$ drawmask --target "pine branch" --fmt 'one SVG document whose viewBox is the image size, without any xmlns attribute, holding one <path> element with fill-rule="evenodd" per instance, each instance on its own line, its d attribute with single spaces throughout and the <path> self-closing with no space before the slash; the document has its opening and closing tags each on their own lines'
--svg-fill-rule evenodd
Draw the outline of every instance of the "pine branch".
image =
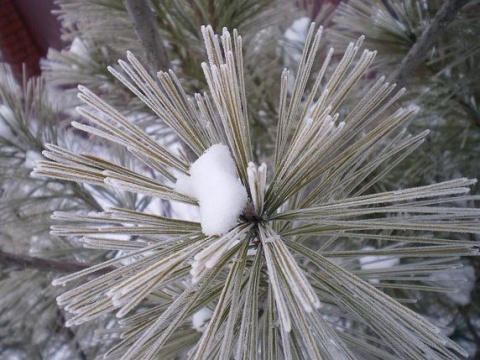
<svg viewBox="0 0 480 360">
<path fill-rule="evenodd" d="M 428 53 L 443 33 L 448 26 L 453 20 L 462 7 L 472 0 L 447 0 L 438 11 L 430 24 L 402 61 L 398 67 L 391 75 L 389 80 L 398 84 L 403 87 L 407 79 L 425 59 Z"/>
<path fill-rule="evenodd" d="M 171 67 L 167 52 L 163 44 L 153 11 L 152 10 L 149 5 L 148 0 L 125 0 L 124 3 L 130 18 L 133 23 L 138 37 L 145 51 L 148 64 L 151 74 L 154 75 L 160 70 L 166 70 Z"/>
<path fill-rule="evenodd" d="M 0 265 L 7 266 L 14 266 L 24 268 L 29 268 L 44 271 L 49 271 L 61 273 L 72 273 L 89 268 L 91 265 L 74 262 L 64 261 L 60 260 L 46 259 L 19 254 L 14 254 L 0 250 Z M 94 273 L 101 275 L 109 272 L 113 270 L 113 267 L 107 267 Z"/>
</svg>

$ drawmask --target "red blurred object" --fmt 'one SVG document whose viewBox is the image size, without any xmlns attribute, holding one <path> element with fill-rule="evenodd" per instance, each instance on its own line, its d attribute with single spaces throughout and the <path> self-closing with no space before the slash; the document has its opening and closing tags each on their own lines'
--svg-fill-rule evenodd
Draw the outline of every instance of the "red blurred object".
<svg viewBox="0 0 480 360">
<path fill-rule="evenodd" d="M 54 6 L 53 0 L 0 0 L 0 49 L 2 61 L 10 64 L 17 79 L 21 80 L 23 76 L 23 64 L 25 64 L 26 74 L 28 77 L 40 74 L 39 60 L 46 55 L 49 47 L 57 48 L 58 49 L 62 47 L 62 43 L 60 39 L 60 26 L 58 20 L 50 13 Z"/>
</svg>

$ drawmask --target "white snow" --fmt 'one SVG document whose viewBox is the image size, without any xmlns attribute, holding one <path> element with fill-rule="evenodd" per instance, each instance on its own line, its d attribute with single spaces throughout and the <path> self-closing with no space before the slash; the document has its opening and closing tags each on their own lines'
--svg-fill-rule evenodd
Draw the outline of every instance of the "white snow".
<svg viewBox="0 0 480 360">
<path fill-rule="evenodd" d="M 367 255 L 369 256 L 364 256 L 359 259 L 360 265 L 362 270 L 377 270 L 389 268 L 397 266 L 399 263 L 399 258 L 390 256 L 372 255 Z M 369 279 L 369 283 L 375 284 L 379 283 L 379 279 Z M 374 248 L 370 247 L 365 247 L 364 250 L 374 250 Z"/>
<path fill-rule="evenodd" d="M 255 256 L 257 252 L 257 249 L 255 248 L 249 248 L 247 252 L 247 256 Z"/>
<path fill-rule="evenodd" d="M 90 59 L 90 57 L 87 46 L 86 45 L 82 39 L 75 37 L 71 44 L 70 49 L 70 53 L 72 53 L 78 56 L 82 57 L 86 59 Z"/>
<path fill-rule="evenodd" d="M 32 150 L 28 150 L 25 155 L 25 159 L 24 166 L 28 168 L 33 169 L 35 166 L 37 161 L 44 160 L 44 157 L 39 152 Z"/>
<path fill-rule="evenodd" d="M 304 43 L 311 23 L 311 19 L 307 17 L 303 17 L 294 21 L 290 27 L 285 31 L 284 35 L 287 40 L 294 41 Z"/>
<path fill-rule="evenodd" d="M 222 144 L 217 144 L 212 146 L 201 156 L 193 163 L 190 169 L 190 177 L 186 176 L 180 176 L 177 181 L 175 189 L 180 193 L 191 196 L 198 200 L 200 209 L 201 223 L 203 233 L 209 236 L 218 235 L 222 235 L 226 233 L 237 224 L 237 221 L 245 206 L 247 201 L 247 193 L 245 188 L 238 178 L 234 161 L 229 151 L 228 147 Z"/>
<path fill-rule="evenodd" d="M 211 310 L 205 307 L 195 313 L 192 317 L 192 324 L 194 329 L 199 332 L 204 332 L 213 314 Z"/>
<path fill-rule="evenodd" d="M 395 266 L 399 264 L 399 259 L 395 257 L 385 256 L 365 256 L 360 258 L 360 262 L 362 270 L 372 270 L 390 268 Z"/>
<path fill-rule="evenodd" d="M 187 195 L 191 197 L 196 198 L 196 194 L 193 187 L 193 183 L 191 177 L 188 176 L 183 174 L 178 174 L 177 179 L 175 186 L 176 191 L 177 191 L 182 194 Z"/>
</svg>

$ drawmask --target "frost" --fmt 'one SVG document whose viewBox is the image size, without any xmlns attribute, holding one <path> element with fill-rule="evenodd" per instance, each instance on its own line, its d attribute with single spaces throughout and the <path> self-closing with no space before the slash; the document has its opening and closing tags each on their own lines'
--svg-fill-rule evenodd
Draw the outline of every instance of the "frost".
<svg viewBox="0 0 480 360">
<path fill-rule="evenodd" d="M 209 236 L 226 234 L 230 228 L 234 227 L 247 202 L 247 193 L 245 188 L 238 178 L 234 161 L 230 154 L 228 147 L 222 144 L 217 144 L 212 146 L 192 164 L 190 171 L 190 177 L 186 176 L 182 176 L 178 177 L 175 189 L 179 192 L 185 195 L 191 196 L 198 200 L 200 208 L 201 224 L 203 233 Z"/>
<path fill-rule="evenodd" d="M 195 313 L 192 317 L 192 324 L 194 329 L 199 332 L 204 332 L 212 316 L 212 311 L 205 307 Z"/>
<path fill-rule="evenodd" d="M 216 239 L 195 255 L 191 267 L 192 283 L 197 283 L 199 279 L 201 279 L 208 269 L 212 269 L 225 254 L 229 250 L 238 244 L 245 236 L 248 231 L 249 233 L 249 228 L 247 227 L 242 230 L 240 227 L 236 227 L 226 234 Z"/>
</svg>

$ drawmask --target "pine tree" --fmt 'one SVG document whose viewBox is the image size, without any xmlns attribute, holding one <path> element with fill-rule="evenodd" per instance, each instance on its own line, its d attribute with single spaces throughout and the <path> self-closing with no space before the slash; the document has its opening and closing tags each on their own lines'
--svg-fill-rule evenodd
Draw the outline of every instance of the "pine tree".
<svg viewBox="0 0 480 360">
<path fill-rule="evenodd" d="M 337 6 L 317 3 L 280 1 L 183 1 L 58 0 L 64 37 L 72 45 L 63 51 L 51 50 L 43 65 L 43 76 L 17 85 L 7 64 L 0 69 L 1 242 L 0 305 L 0 354 L 6 358 L 209 359 L 452 359 L 476 356 L 478 335 L 478 290 L 473 288 L 478 268 L 476 235 L 480 231 L 476 192 L 478 119 L 478 4 L 473 1 L 350 1 Z"/>
</svg>

